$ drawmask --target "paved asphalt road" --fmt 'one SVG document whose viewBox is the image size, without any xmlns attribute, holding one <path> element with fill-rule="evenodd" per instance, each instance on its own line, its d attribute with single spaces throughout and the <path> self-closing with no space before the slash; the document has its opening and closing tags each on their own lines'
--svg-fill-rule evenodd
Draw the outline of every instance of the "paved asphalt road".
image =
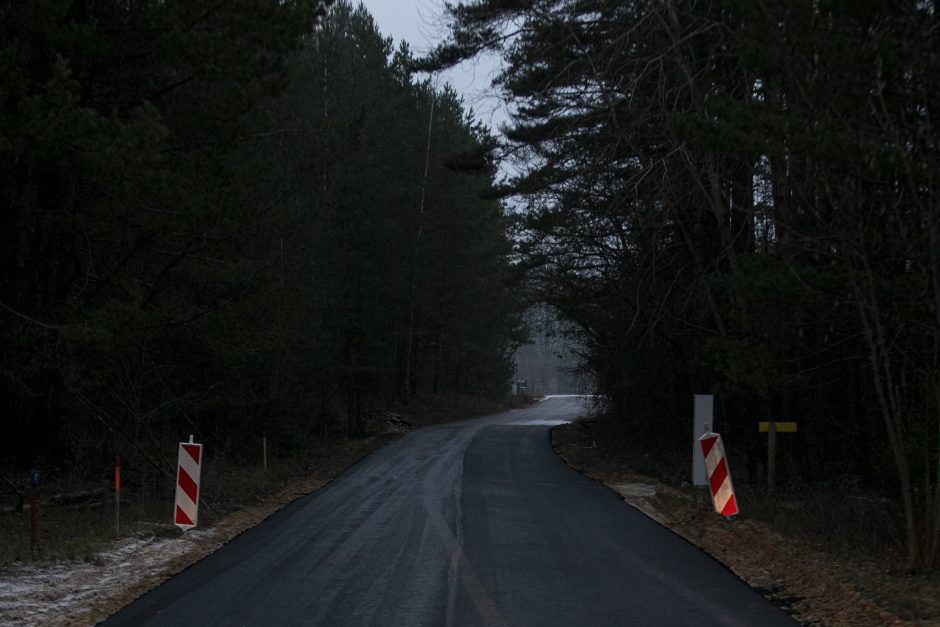
<svg viewBox="0 0 940 627">
<path fill-rule="evenodd" d="M 107 620 L 104 625 L 303 625 L 452 626 L 751 625 L 764 626 L 796 624 L 715 561 L 623 502 L 614 492 L 568 468 L 549 447 L 549 426 L 570 420 L 582 411 L 578 397 L 552 397 L 529 408 L 464 422 L 418 430 L 367 457 L 323 489 L 292 504 Z"/>
</svg>

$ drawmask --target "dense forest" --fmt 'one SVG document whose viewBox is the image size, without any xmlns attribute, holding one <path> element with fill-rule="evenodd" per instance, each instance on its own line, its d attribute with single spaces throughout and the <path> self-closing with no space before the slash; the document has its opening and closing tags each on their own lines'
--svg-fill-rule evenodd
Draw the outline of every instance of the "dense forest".
<svg viewBox="0 0 940 627">
<path fill-rule="evenodd" d="M 493 194 L 493 140 L 450 89 L 413 76 L 408 47 L 393 48 L 364 8 L 340 2 L 243 0 L 224 2 L 35 0 L 0 3 L 0 412 L 0 466 L 20 477 L 33 465 L 104 476 L 116 451 L 135 469 L 149 464 L 169 475 L 176 443 L 190 434 L 211 445 L 214 457 L 235 456 L 265 433 L 284 453 L 318 439 L 355 437 L 366 431 L 369 414 L 429 394 L 499 395 L 509 392 L 512 350 L 523 341 L 522 305 L 504 206 Z"/>
<path fill-rule="evenodd" d="M 426 69 L 441 68 L 488 50 L 501 54 L 505 68 L 495 81 L 514 112 L 505 143 L 522 172 L 501 191 L 525 208 L 519 243 L 533 290 L 575 326 L 586 364 L 608 401 L 608 419 L 655 450 L 688 445 L 692 393 L 716 394 L 716 427 L 726 436 L 738 480 L 762 481 L 764 441 L 756 429 L 758 420 L 798 420 L 799 431 L 787 445 L 781 479 L 879 495 L 899 517 L 912 567 L 926 570 L 940 562 L 940 155 L 934 120 L 940 111 L 940 25 L 934 1 L 678 2 L 599 0 L 479 0 L 451 5 L 449 38 L 420 63 Z"/>
<path fill-rule="evenodd" d="M 800 424 L 779 458 L 781 490 L 811 485 L 876 495 L 899 517 L 911 566 L 926 571 L 940 564 L 940 206 L 937 112 L 940 95 L 940 29 L 934 0 L 754 3 L 593 0 L 477 0 L 449 5 L 447 40 L 422 60 L 385 38 L 365 9 L 346 0 L 0 1 L 0 469 L 21 476 L 33 465 L 101 475 L 116 452 L 169 474 L 174 443 L 192 432 L 218 455 L 234 457 L 265 431 L 284 453 L 313 441 L 364 434 L 370 414 L 430 394 L 498 395 L 509 391 L 513 351 L 525 341 L 524 311 L 535 302 L 556 312 L 602 398 L 608 425 L 657 454 L 688 453 L 692 393 L 716 394 L 716 427 L 727 439 L 736 481 L 759 485 L 768 475 L 758 420 L 793 420 Z M 487 51 L 500 53 L 505 67 L 494 83 L 513 111 L 501 142 L 475 120 L 455 93 L 426 74 Z M 499 155 L 512 160 L 519 174 L 497 186 Z"/>
</svg>

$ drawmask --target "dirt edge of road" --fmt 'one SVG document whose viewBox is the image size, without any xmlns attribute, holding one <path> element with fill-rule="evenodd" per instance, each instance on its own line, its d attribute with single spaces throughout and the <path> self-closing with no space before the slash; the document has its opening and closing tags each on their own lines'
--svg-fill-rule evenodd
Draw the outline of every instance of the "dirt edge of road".
<svg viewBox="0 0 940 627">
<path fill-rule="evenodd" d="M 915 625 L 882 607 L 862 593 L 851 581 L 852 577 L 848 570 L 858 565 L 846 564 L 794 539 L 783 536 L 765 523 L 751 519 L 726 520 L 714 513 L 704 493 L 673 488 L 649 477 L 630 472 L 614 461 L 599 459 L 599 450 L 575 425 L 564 425 L 552 429 L 552 445 L 556 452 L 568 465 L 589 477 L 603 483 L 616 492 L 630 505 L 706 552 L 728 568 L 746 583 L 803 624 L 854 627 L 874 627 Z"/>
</svg>

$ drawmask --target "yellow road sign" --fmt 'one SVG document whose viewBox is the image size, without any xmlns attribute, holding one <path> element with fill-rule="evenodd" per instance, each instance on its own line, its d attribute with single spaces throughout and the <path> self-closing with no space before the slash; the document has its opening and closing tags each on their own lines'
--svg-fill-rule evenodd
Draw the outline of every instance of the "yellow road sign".
<svg viewBox="0 0 940 627">
<path fill-rule="evenodd" d="M 797 431 L 797 422 L 775 422 L 775 430 L 779 433 L 793 433 Z M 769 431 L 769 423 L 765 421 L 761 421 L 759 424 L 759 431 L 763 433 Z"/>
</svg>

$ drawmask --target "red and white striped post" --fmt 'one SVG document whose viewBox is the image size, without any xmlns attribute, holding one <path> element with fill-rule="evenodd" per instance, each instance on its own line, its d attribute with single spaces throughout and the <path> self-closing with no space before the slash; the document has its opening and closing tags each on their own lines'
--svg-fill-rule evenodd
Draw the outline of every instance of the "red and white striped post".
<svg viewBox="0 0 940 627">
<path fill-rule="evenodd" d="M 121 462 L 120 455 L 115 455 L 114 478 L 114 488 L 115 492 L 114 496 L 115 510 L 115 535 L 120 537 L 120 504 L 121 482 L 120 474 Z"/>
<path fill-rule="evenodd" d="M 720 434 L 710 432 L 710 427 L 706 425 L 706 432 L 698 439 L 703 455 L 714 508 L 716 512 L 723 516 L 730 516 L 738 514 L 738 510 L 730 474 Z"/>
<path fill-rule="evenodd" d="M 193 443 L 193 436 L 190 434 L 189 443 L 179 443 L 177 483 L 175 505 L 174 524 L 184 530 L 191 529 L 197 525 L 201 466 L 202 456 L 202 444 Z"/>
</svg>

